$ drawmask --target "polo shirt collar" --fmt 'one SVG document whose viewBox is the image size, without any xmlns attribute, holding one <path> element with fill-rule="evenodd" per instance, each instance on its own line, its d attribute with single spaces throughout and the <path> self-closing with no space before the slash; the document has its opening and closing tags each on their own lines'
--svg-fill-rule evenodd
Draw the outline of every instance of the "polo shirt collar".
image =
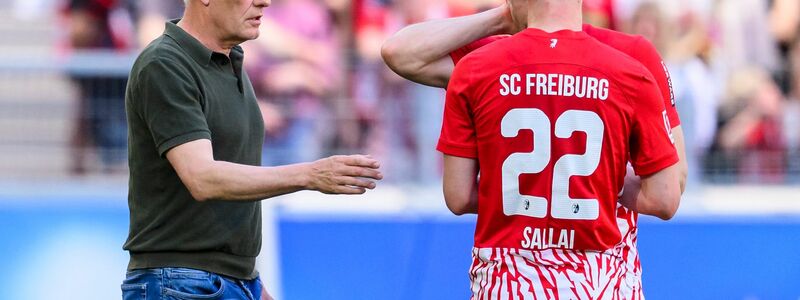
<svg viewBox="0 0 800 300">
<path fill-rule="evenodd" d="M 206 66 L 210 63 L 212 57 L 213 51 L 204 46 L 201 42 L 189 34 L 177 25 L 180 19 L 174 19 L 166 23 L 165 34 L 173 39 L 195 60 L 201 65 Z"/>
</svg>

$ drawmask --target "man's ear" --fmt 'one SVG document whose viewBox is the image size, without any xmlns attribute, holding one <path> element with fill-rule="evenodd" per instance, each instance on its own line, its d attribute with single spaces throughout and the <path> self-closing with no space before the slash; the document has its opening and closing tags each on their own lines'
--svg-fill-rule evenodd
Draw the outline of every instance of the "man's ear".
<svg viewBox="0 0 800 300">
<path fill-rule="evenodd" d="M 209 6 L 210 4 L 210 0 L 200 0 L 201 2 L 201 4 L 202 2 L 204 6 Z"/>
</svg>

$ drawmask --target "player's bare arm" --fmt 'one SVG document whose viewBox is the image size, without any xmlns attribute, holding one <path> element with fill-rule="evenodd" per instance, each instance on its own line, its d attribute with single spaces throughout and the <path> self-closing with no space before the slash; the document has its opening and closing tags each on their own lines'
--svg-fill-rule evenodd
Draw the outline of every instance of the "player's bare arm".
<svg viewBox="0 0 800 300">
<path fill-rule="evenodd" d="M 460 215 L 472 213 L 477 215 L 478 209 L 478 173 L 479 169 L 477 160 L 448 155 L 444 155 L 443 186 L 444 195 L 447 207 L 456 215 Z"/>
<path fill-rule="evenodd" d="M 275 167 L 259 167 L 214 160 L 211 142 L 205 138 L 178 145 L 166 153 L 167 158 L 194 198 L 199 201 L 216 200 L 251 201 L 264 199 L 303 190 L 314 190 L 330 194 L 363 194 L 368 189 L 373 189 L 376 185 L 375 180 L 380 180 L 383 176 L 378 170 L 380 163 L 369 156 L 358 155 L 329 157 L 314 162 Z"/>
<path fill-rule="evenodd" d="M 666 220 L 671 219 L 677 211 L 680 201 L 680 186 L 675 186 L 676 178 L 680 177 L 680 165 L 676 164 L 652 175 L 641 177 L 634 175 L 632 169 L 628 167 L 628 174 L 625 181 L 625 190 L 619 202 L 626 207 L 639 213 L 654 216 Z"/>
<path fill-rule="evenodd" d="M 381 53 L 385 62 L 393 71 L 407 79 L 418 83 L 435 87 L 445 88 L 449 80 L 454 67 L 453 62 L 449 57 L 450 53 L 474 41 L 487 36 L 499 34 L 516 32 L 514 23 L 511 19 L 508 7 L 505 5 L 477 14 L 461 17 L 428 21 L 407 26 L 393 35 L 383 44 Z"/>
</svg>

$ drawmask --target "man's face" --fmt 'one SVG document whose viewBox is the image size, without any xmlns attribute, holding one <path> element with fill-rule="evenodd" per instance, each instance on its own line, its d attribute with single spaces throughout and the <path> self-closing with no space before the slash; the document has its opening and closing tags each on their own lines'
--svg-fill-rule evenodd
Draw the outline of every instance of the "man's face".
<svg viewBox="0 0 800 300">
<path fill-rule="evenodd" d="M 211 18 L 216 28 L 220 31 L 221 35 L 224 40 L 235 41 L 238 43 L 255 39 L 259 36 L 259 27 L 262 21 L 263 9 L 270 5 L 271 0 L 211 0 L 209 7 Z"/>
<path fill-rule="evenodd" d="M 529 0 L 506 0 L 513 20 L 517 28 L 522 29 L 527 27 L 528 8 L 528 4 Z"/>
</svg>

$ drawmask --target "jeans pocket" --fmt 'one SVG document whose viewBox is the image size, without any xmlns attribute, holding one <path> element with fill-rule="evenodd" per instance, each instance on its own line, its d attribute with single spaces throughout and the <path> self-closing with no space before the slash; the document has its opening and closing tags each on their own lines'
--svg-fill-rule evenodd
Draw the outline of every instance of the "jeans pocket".
<svg viewBox="0 0 800 300">
<path fill-rule="evenodd" d="M 122 300 L 146 300 L 146 291 L 147 283 L 141 283 L 139 284 L 121 284 L 122 296 Z"/>
<path fill-rule="evenodd" d="M 178 278 L 173 278 L 169 279 L 169 284 L 165 283 L 164 290 L 164 295 L 168 297 L 168 299 L 183 299 L 187 300 L 198 299 L 218 299 L 223 295 L 224 291 L 225 283 L 221 276 L 211 273 L 204 277 L 194 276 L 186 276 Z"/>
</svg>

